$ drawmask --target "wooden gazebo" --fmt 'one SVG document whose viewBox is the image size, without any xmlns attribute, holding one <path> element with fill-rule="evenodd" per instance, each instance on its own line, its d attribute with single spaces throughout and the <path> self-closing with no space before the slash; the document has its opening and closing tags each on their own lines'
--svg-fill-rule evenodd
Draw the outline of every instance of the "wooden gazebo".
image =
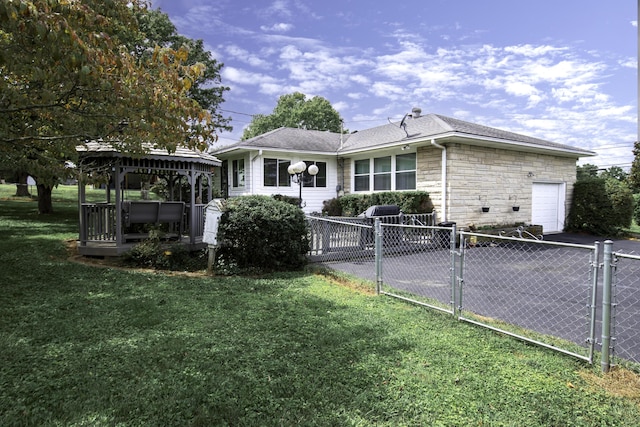
<svg viewBox="0 0 640 427">
<path fill-rule="evenodd" d="M 212 198 L 213 170 L 222 164 L 217 158 L 208 154 L 180 147 L 174 152 L 150 148 L 146 154 L 136 155 L 120 153 L 107 143 L 91 142 L 78 147 L 79 158 L 78 169 L 79 233 L 78 250 L 81 255 L 92 256 L 119 256 L 149 236 L 150 226 L 161 230 L 162 238 L 182 245 L 189 250 L 198 250 L 207 246 L 203 242 L 205 206 Z M 126 190 L 128 178 L 136 176 L 148 180 L 154 179 L 165 180 L 167 187 L 167 200 L 148 200 L 147 193 L 142 189 L 139 197 L 128 199 Z M 101 182 L 105 190 L 105 200 L 100 202 L 87 202 L 86 184 Z"/>
</svg>

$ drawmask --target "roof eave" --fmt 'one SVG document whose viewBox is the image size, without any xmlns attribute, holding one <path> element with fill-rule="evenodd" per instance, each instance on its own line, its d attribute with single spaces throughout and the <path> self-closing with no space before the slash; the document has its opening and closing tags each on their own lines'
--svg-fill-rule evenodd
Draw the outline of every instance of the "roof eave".
<svg viewBox="0 0 640 427">
<path fill-rule="evenodd" d="M 303 149 L 296 149 L 277 147 L 244 146 L 237 146 L 228 150 L 215 151 L 213 155 L 220 157 L 226 157 L 249 152 L 257 152 L 261 151 L 276 152 L 291 153 L 309 155 L 314 155 L 333 156 L 338 155 L 336 151 L 311 150 Z"/>
<path fill-rule="evenodd" d="M 450 136 L 466 140 L 483 141 L 487 143 L 482 146 L 497 148 L 506 148 L 518 149 L 521 151 L 552 154 L 570 157 L 588 157 L 595 156 L 598 154 L 592 151 L 575 148 L 568 146 L 560 147 L 548 146 L 532 143 L 489 137 L 466 134 L 458 132 L 451 132 Z"/>
<path fill-rule="evenodd" d="M 380 144 L 379 145 L 339 150 L 338 154 L 342 156 L 380 150 L 381 149 L 391 149 L 408 145 L 423 145 L 430 144 L 431 140 L 436 140 L 441 144 L 445 144 L 460 139 L 487 142 L 481 146 L 500 148 L 520 149 L 522 151 L 552 154 L 573 157 L 586 157 L 595 156 L 598 154 L 590 150 L 572 149 L 569 147 L 560 147 L 546 146 L 518 141 L 467 134 L 452 131 L 450 132 L 414 138 L 407 138 L 400 140 Z"/>
</svg>

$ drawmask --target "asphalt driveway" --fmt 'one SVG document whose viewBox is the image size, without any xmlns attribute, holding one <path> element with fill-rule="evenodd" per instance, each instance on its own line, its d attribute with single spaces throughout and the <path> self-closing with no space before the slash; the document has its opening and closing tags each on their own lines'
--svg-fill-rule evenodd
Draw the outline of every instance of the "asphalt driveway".
<svg viewBox="0 0 640 427">
<path fill-rule="evenodd" d="M 640 255 L 640 239 L 634 238 L 625 239 L 617 238 L 600 237 L 586 234 L 572 233 L 557 233 L 543 236 L 545 241 L 561 242 L 566 243 L 593 245 L 596 241 L 603 242 L 610 239 L 613 243 L 613 247 L 614 251 L 623 253 Z"/>
</svg>

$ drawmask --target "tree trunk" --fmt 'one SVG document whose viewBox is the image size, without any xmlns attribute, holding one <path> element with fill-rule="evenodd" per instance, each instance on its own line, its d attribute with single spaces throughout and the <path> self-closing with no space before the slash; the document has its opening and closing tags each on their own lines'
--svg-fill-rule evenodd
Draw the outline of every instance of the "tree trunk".
<svg viewBox="0 0 640 427">
<path fill-rule="evenodd" d="M 29 193 L 28 182 L 28 173 L 24 172 L 18 172 L 17 175 L 18 181 L 16 185 L 16 197 L 29 197 L 32 195 Z"/>
<path fill-rule="evenodd" d="M 52 198 L 52 186 L 37 183 L 38 197 L 38 210 L 40 214 L 49 214 L 53 213 Z"/>
</svg>

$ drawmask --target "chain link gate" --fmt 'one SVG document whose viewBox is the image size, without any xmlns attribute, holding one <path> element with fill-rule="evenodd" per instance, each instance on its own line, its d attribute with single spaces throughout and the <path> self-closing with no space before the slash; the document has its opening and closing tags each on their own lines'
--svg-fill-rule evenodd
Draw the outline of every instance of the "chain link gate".
<svg viewBox="0 0 640 427">
<path fill-rule="evenodd" d="M 451 227 L 437 226 L 416 226 L 376 223 L 380 230 L 375 234 L 380 237 L 380 275 L 378 279 L 378 293 L 402 299 L 452 314 L 455 309 L 454 282 L 455 256 L 450 247 L 455 247 L 456 229 L 453 223 Z"/>
<path fill-rule="evenodd" d="M 596 326 L 598 263 L 599 252 L 598 245 L 588 246 L 466 232 L 460 232 L 462 243 L 459 252 L 461 278 L 459 276 L 460 297 L 458 319 L 472 323 L 585 360 L 592 364 L 597 333 Z"/>
</svg>

